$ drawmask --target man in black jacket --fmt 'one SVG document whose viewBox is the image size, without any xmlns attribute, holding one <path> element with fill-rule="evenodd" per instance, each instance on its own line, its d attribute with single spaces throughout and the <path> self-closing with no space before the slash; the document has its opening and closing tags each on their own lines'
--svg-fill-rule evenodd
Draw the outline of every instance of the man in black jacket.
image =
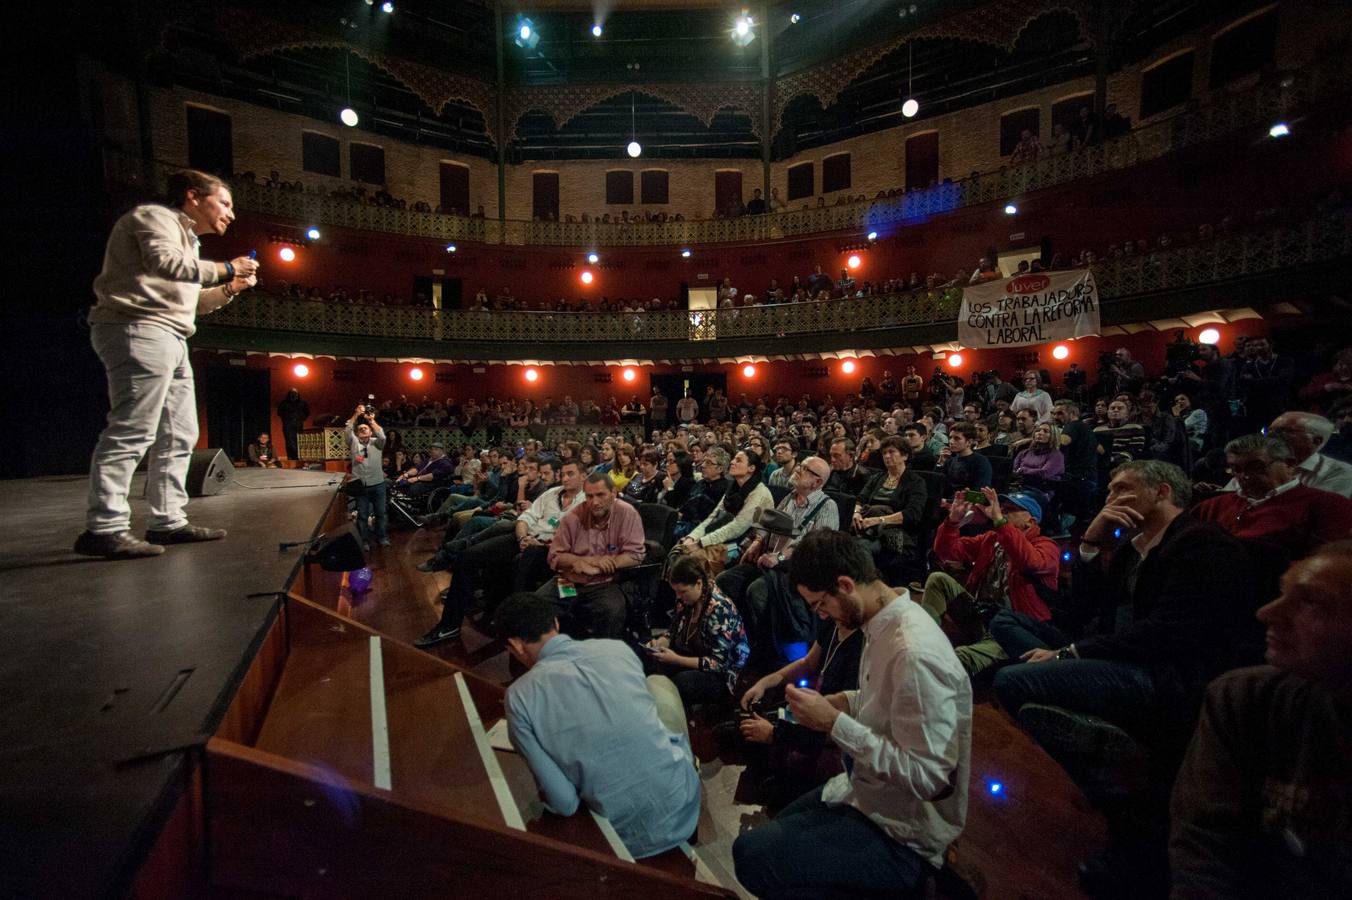
<svg viewBox="0 0 1352 900">
<path fill-rule="evenodd" d="M 292 388 L 278 406 L 277 412 L 283 426 L 284 443 L 289 461 L 299 459 L 297 443 L 297 433 L 304 427 L 310 411 L 307 403 L 302 399 L 298 390 Z"/>
<path fill-rule="evenodd" d="M 829 450 L 831 474 L 824 488 L 827 492 L 841 493 L 857 498 L 864 487 L 877 471 L 858 463 L 856 456 L 856 448 L 854 442 L 847 438 L 837 438 L 831 442 Z"/>
<path fill-rule="evenodd" d="M 1247 612 L 1249 562 L 1241 545 L 1217 526 L 1195 520 L 1183 511 L 1190 501 L 1190 482 L 1181 468 L 1154 460 L 1129 462 L 1112 473 L 1107 504 L 1090 525 L 1080 546 L 1075 581 L 1078 602 L 1097 602 L 1100 613 L 1098 633 L 1057 649 L 1030 643 L 1019 655 L 1029 665 L 1008 667 L 996 677 L 995 688 L 1006 708 L 1017 715 L 1025 704 L 1048 704 L 1104 718 L 1129 730 L 1157 730 L 1160 714 L 1188 717 L 1206 682 L 1229 663 L 1233 627 Z M 1122 612 L 1129 612 L 1129 622 L 1113 627 Z"/>
<path fill-rule="evenodd" d="M 1240 543 L 1214 524 L 1200 522 L 1184 512 L 1190 501 L 1191 481 L 1176 465 L 1155 460 L 1137 460 L 1116 468 L 1109 483 L 1107 504 L 1089 526 L 1079 549 L 1074 581 L 1077 604 L 1095 603 L 1100 611 L 1097 633 L 1055 649 L 1045 644 L 1046 631 L 1010 629 L 994 633 L 1007 654 L 1025 661 L 997 672 L 993 685 L 1001 703 L 1095 799 L 1127 800 L 1131 822 L 1110 822 L 1111 860 L 1151 884 L 1147 872 L 1162 869 L 1164 800 L 1208 681 L 1231 664 L 1236 628 L 1251 612 L 1249 559 Z M 1122 778 L 1130 763 L 1142 760 L 1141 744 L 1150 748 L 1145 784 Z"/>
</svg>

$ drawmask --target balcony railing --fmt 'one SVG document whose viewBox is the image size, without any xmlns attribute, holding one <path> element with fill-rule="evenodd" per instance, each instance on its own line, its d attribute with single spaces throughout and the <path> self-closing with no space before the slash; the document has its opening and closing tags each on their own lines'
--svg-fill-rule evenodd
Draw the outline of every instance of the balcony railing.
<svg viewBox="0 0 1352 900">
<path fill-rule="evenodd" d="M 451 311 L 323 303 L 249 292 L 209 317 L 210 326 L 319 334 L 354 335 L 423 341 L 540 343 L 571 342 L 610 344 L 656 341 L 691 341 L 882 329 L 956 321 L 962 288 L 951 287 L 848 299 L 702 311 L 608 312 Z M 1265 274 L 1352 255 L 1352 216 L 1340 213 L 1319 216 L 1303 223 L 1222 236 L 1195 245 L 1095 264 L 1094 273 L 1103 300 L 1111 300 Z"/>
<path fill-rule="evenodd" d="M 884 227 L 958 209 L 1016 197 L 1027 192 L 1127 168 L 1256 124 L 1268 124 L 1324 99 L 1346 92 L 1352 62 L 1340 56 L 1239 93 L 1215 92 L 1202 107 L 1138 129 L 1117 139 L 1056 156 L 1044 155 L 1031 164 L 1002 168 L 889 199 L 755 216 L 656 223 L 542 222 L 470 218 L 446 214 L 383 207 L 320 194 L 241 181 L 232 185 L 236 205 L 254 212 L 313 223 L 456 242 L 475 242 L 500 245 L 589 246 L 672 246 L 765 241 L 816 234 Z M 137 185 L 145 176 L 142 160 L 105 153 L 108 178 Z"/>
</svg>

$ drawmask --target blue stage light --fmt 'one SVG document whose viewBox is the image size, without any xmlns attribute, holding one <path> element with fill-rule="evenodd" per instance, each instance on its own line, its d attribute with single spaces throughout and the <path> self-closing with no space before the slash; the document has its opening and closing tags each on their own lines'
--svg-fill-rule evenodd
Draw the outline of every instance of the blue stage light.
<svg viewBox="0 0 1352 900">
<path fill-rule="evenodd" d="M 312 227 L 307 230 L 307 237 L 312 241 L 320 239 L 321 235 L 319 229 Z"/>
</svg>

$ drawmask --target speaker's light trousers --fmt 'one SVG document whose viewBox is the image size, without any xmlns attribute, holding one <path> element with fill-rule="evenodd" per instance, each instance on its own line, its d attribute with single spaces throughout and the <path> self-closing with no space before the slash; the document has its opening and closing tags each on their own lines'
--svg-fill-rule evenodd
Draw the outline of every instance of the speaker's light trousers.
<svg viewBox="0 0 1352 900">
<path fill-rule="evenodd" d="M 130 529 L 129 493 L 133 472 L 148 450 L 147 493 L 151 516 L 148 528 L 170 530 L 188 524 L 184 511 L 187 502 L 186 477 L 198 433 L 194 381 L 185 338 L 151 324 L 93 324 L 91 341 L 107 372 L 110 410 L 91 462 L 87 528 L 96 535 Z"/>
</svg>

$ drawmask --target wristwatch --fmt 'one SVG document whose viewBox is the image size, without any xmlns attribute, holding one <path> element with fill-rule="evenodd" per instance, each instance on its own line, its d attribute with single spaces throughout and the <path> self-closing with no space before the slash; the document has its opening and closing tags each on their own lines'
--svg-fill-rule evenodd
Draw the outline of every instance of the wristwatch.
<svg viewBox="0 0 1352 900">
<path fill-rule="evenodd" d="M 1056 656 L 1057 660 L 1078 659 L 1078 654 L 1073 643 L 1058 650 Z"/>
</svg>

